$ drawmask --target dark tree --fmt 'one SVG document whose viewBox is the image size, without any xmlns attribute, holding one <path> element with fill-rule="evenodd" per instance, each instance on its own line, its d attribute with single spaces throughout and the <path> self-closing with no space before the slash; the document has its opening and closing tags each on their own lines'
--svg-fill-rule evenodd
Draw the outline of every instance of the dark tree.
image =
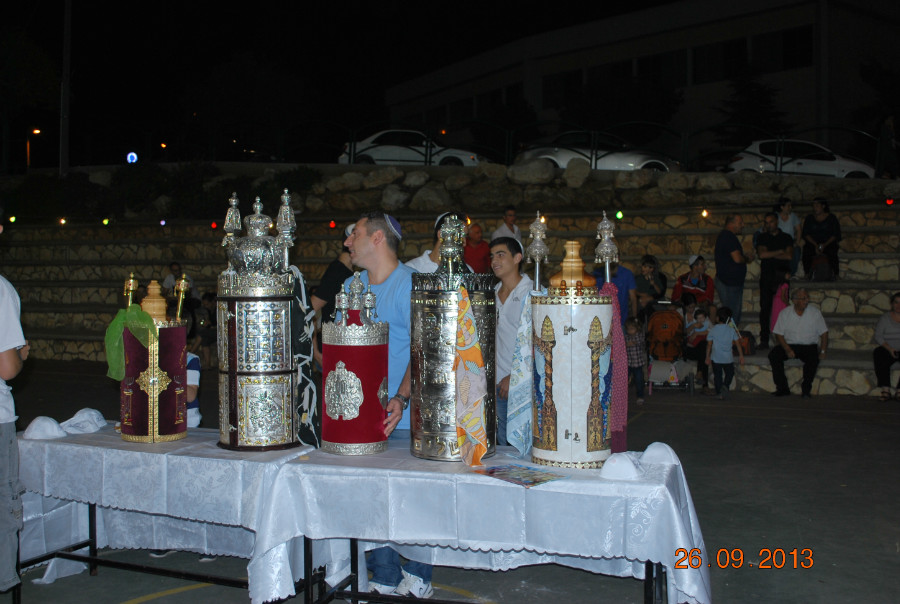
<svg viewBox="0 0 900 604">
<path fill-rule="evenodd" d="M 755 139 L 775 137 L 786 134 L 792 127 L 784 118 L 787 113 L 778 108 L 777 99 L 778 89 L 761 82 L 755 73 L 749 71 L 732 79 L 729 84 L 732 91 L 729 97 L 720 103 L 716 110 L 723 116 L 723 122 L 713 129 L 719 144 L 725 147 L 743 148 Z"/>
</svg>

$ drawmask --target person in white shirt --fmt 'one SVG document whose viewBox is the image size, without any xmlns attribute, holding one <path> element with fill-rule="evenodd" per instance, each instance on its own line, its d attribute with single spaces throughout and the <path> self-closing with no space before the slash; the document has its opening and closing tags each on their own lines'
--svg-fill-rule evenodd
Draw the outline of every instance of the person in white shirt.
<svg viewBox="0 0 900 604">
<path fill-rule="evenodd" d="M 520 272 L 524 251 L 520 242 L 512 237 L 502 237 L 490 241 L 491 259 L 491 268 L 499 282 L 495 287 L 495 305 L 497 316 L 495 335 L 495 364 L 497 427 L 497 445 L 506 445 L 507 408 L 511 368 L 517 331 L 523 306 L 533 285 L 532 279 Z"/>
<path fill-rule="evenodd" d="M 441 245 L 440 230 L 446 217 L 455 217 L 467 225 L 468 219 L 464 212 L 452 211 L 441 214 L 436 220 L 434 226 L 434 233 L 433 246 L 431 250 L 427 250 L 420 255 L 406 262 L 405 265 L 411 267 L 416 271 L 422 273 L 433 273 L 438 269 L 440 260 L 440 251 Z"/>
<path fill-rule="evenodd" d="M 775 324 L 773 331 L 777 344 L 768 355 L 776 389 L 773 396 L 788 396 L 790 392 L 783 365 L 787 359 L 797 358 L 803 362 L 803 371 L 801 389 L 803 398 L 810 398 L 812 386 L 819 362 L 826 357 L 828 344 L 828 330 L 823 316 L 818 308 L 809 306 L 809 295 L 805 289 L 801 288 L 794 291 L 791 296 L 792 305 L 782 310 Z"/>
<path fill-rule="evenodd" d="M 20 496 L 23 491 L 18 478 L 18 451 L 15 422 L 17 418 L 11 390 L 7 383 L 19 374 L 29 354 L 30 347 L 24 336 L 20 321 L 20 298 L 8 280 L 0 275 L 0 460 L 0 557 L 0 592 L 4 592 L 20 582 L 16 569 L 18 549 L 18 533 L 22 526 L 22 502 Z M 0 217 L 4 213 L 0 206 Z M 0 234 L 4 230 L 0 224 Z"/>
<path fill-rule="evenodd" d="M 518 226 L 515 224 L 517 219 L 515 207 L 510 205 L 505 208 L 503 219 L 503 223 L 492 233 L 492 241 L 504 237 L 510 237 L 516 239 L 521 245 L 521 232 Z"/>
</svg>

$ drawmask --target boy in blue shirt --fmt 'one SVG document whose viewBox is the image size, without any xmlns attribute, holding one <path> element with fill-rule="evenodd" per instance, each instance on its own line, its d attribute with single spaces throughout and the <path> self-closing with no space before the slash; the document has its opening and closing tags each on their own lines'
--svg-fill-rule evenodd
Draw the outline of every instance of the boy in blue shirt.
<svg viewBox="0 0 900 604">
<path fill-rule="evenodd" d="M 712 366 L 714 379 L 715 395 L 718 400 L 724 400 L 725 394 L 729 388 L 733 379 L 735 369 L 732 348 L 734 342 L 738 342 L 740 338 L 739 333 L 732 319 L 732 312 L 730 308 L 723 306 L 717 310 L 717 324 L 710 328 L 707 336 L 706 359 L 706 364 Z M 739 345 L 737 347 L 740 365 L 744 365 L 743 351 Z"/>
</svg>

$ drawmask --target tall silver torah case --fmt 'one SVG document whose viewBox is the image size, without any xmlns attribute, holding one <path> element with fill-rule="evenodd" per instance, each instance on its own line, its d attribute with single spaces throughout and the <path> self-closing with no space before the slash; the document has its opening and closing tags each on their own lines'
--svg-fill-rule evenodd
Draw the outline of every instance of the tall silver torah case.
<svg viewBox="0 0 900 604">
<path fill-rule="evenodd" d="M 460 221 L 448 218 L 442 228 L 441 264 L 435 273 L 417 273 L 412 276 L 411 343 L 411 453 L 416 457 L 444 461 L 461 461 L 456 430 L 456 375 L 453 369 L 456 348 L 459 287 L 464 286 L 467 290 L 474 314 L 486 372 L 487 394 L 484 403 L 485 426 L 487 437 L 487 457 L 494 454 L 496 449 L 495 366 L 494 358 L 496 317 L 492 274 L 472 274 L 462 260 L 464 228 Z"/>
<path fill-rule="evenodd" d="M 532 425 L 532 462 L 556 467 L 599 468 L 610 455 L 611 375 L 610 371 L 612 308 L 611 297 L 598 295 L 592 286 L 587 290 L 550 287 L 548 296 L 532 296 L 534 368 L 534 395 Z"/>
<path fill-rule="evenodd" d="M 226 247 L 229 266 L 218 278 L 217 297 L 219 380 L 219 403 L 220 447 L 241 450 L 262 450 L 287 448 L 299 445 L 298 430 L 300 426 L 295 399 L 297 373 L 292 348 L 290 311 L 293 288 L 293 276 L 288 267 L 287 252 L 293 241 L 293 224 L 286 224 L 280 211 L 277 236 L 268 235 L 273 221 L 263 213 L 259 197 L 254 204 L 254 213 L 244 219 L 247 236 L 237 237 L 241 229 L 236 196 L 232 196 L 225 226 L 226 235 L 222 245 Z"/>
</svg>

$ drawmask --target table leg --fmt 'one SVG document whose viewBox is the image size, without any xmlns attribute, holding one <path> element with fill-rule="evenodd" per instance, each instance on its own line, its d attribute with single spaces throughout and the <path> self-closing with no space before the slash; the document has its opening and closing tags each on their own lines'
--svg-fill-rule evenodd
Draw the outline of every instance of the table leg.
<svg viewBox="0 0 900 604">
<path fill-rule="evenodd" d="M 91 503 L 89 506 L 89 516 L 88 520 L 89 526 L 89 555 L 92 559 L 96 559 L 98 554 L 97 543 L 96 504 Z M 97 576 L 98 572 L 98 566 L 96 562 L 92 561 L 89 564 L 89 572 L 91 576 Z"/>
<path fill-rule="evenodd" d="M 665 570 L 662 564 L 648 561 L 645 564 L 644 593 L 644 604 L 663 604 L 665 601 Z"/>
</svg>

